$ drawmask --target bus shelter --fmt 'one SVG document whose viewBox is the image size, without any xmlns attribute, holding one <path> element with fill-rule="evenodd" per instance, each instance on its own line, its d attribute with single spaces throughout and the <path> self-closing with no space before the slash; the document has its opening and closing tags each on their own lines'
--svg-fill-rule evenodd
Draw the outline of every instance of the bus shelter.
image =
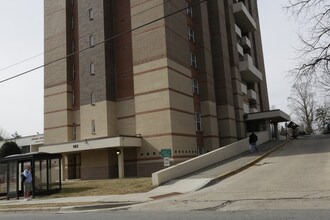
<svg viewBox="0 0 330 220">
<path fill-rule="evenodd" d="M 24 170 L 28 166 L 30 166 L 33 179 L 32 182 L 32 196 L 38 195 L 55 193 L 60 191 L 62 187 L 61 180 L 61 154 L 53 154 L 45 153 L 36 152 L 32 153 L 24 154 L 19 154 L 8 156 L 4 158 L 0 159 L 0 196 L 7 196 L 7 199 L 16 197 L 18 200 L 20 195 L 23 195 L 23 184 L 21 181 L 20 175 Z"/>
</svg>

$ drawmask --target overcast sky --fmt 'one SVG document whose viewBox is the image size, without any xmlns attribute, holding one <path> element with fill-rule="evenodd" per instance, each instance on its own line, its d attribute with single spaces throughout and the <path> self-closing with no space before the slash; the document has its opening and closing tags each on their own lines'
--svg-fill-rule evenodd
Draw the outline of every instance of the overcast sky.
<svg viewBox="0 0 330 220">
<path fill-rule="evenodd" d="M 0 81 L 14 75 L 39 66 L 43 65 L 43 57 L 42 55 L 9 69 L 3 69 L 16 63 L 43 53 L 43 0 L 34 0 L 30 1 L 22 0 L 1 1 L 0 25 L 2 32 L 0 36 Z M 282 2 L 286 0 L 258 0 L 259 12 L 267 79 L 270 105 L 289 113 L 286 100 L 291 90 L 289 81 L 286 77 L 288 70 L 293 67 L 295 54 L 294 48 L 294 44 L 297 40 L 294 27 L 288 20 L 282 8 Z M 0 129 L 5 130 L 8 137 L 16 131 L 21 135 L 25 136 L 43 132 L 43 68 L 37 70 L 20 77 L 0 84 Z"/>
</svg>

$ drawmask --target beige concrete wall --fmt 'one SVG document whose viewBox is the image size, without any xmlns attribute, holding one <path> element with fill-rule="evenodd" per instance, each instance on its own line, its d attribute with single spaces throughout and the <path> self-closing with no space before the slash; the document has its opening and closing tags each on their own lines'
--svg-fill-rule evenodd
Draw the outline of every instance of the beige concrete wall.
<svg viewBox="0 0 330 220">
<path fill-rule="evenodd" d="M 96 106 L 88 105 L 81 106 L 80 110 L 81 128 L 80 127 L 81 135 L 81 139 L 85 139 L 101 137 L 110 136 L 117 136 L 116 121 L 115 103 L 113 102 L 101 101 L 103 102 L 98 102 L 94 105 Z M 96 132 L 94 135 L 92 132 L 92 121 L 95 120 L 96 126 Z"/>
<path fill-rule="evenodd" d="M 219 148 L 220 145 L 219 142 L 218 124 L 217 120 L 216 103 L 213 101 L 208 100 L 201 102 L 202 121 L 203 133 L 204 138 L 203 139 L 204 144 L 204 148 L 206 152 Z"/>
<path fill-rule="evenodd" d="M 61 91 L 63 92 L 47 96 L 44 97 L 45 104 L 44 108 L 44 112 L 47 113 L 51 112 L 67 110 L 69 106 L 68 105 L 72 99 L 71 100 L 72 94 L 67 91 Z M 47 91 L 47 90 L 48 89 L 44 90 Z"/>
<path fill-rule="evenodd" d="M 142 159 L 159 158 L 159 153 L 161 149 L 166 148 L 171 148 L 173 141 L 173 137 L 169 135 L 164 136 L 154 137 L 142 138 L 142 147 L 138 149 L 137 153 L 137 157 L 138 159 Z M 155 151 L 155 155 L 153 154 Z M 149 156 L 148 154 L 149 152 Z"/>
<path fill-rule="evenodd" d="M 138 94 L 153 91 L 160 89 L 168 88 L 168 71 L 167 69 L 163 69 L 159 70 L 160 69 L 154 69 L 154 67 L 150 67 L 149 72 L 137 75 L 134 76 L 134 90 L 135 94 Z M 162 61 L 163 60 L 159 61 L 162 62 Z"/>
<path fill-rule="evenodd" d="M 44 138 L 45 142 L 43 143 L 48 144 L 50 144 L 66 142 L 68 140 L 69 136 L 69 127 L 65 126 L 61 127 L 59 127 L 50 129 L 46 129 L 46 127 L 44 131 L 45 135 Z"/>
<path fill-rule="evenodd" d="M 44 85 L 45 89 L 44 108 L 44 125 L 45 129 L 44 132 L 45 136 L 44 143 L 47 144 L 63 142 L 68 140 L 68 132 L 67 121 L 70 107 L 68 104 L 70 94 L 67 79 L 67 71 L 66 60 L 62 60 L 44 67 Z M 45 53 L 44 58 L 45 64 L 50 63 L 58 59 L 66 56 L 67 52 L 66 47 L 66 0 L 60 0 L 55 2 L 50 0 L 46 0 L 44 3 L 44 41 Z"/>
<path fill-rule="evenodd" d="M 224 146 L 234 142 L 237 140 L 237 135 L 236 124 L 234 107 L 230 105 L 222 105 L 218 106 L 218 127 L 220 134 L 220 146 Z"/>
<path fill-rule="evenodd" d="M 173 150 L 172 155 L 175 157 L 196 156 L 197 154 L 197 148 L 196 137 L 182 136 L 173 136 L 172 141 L 173 139 Z M 177 160 L 176 158 L 175 160 Z"/>
<path fill-rule="evenodd" d="M 159 135 L 167 134 L 171 133 L 171 123 L 170 116 L 171 112 L 168 110 L 163 110 L 165 111 L 153 112 L 147 114 L 137 115 L 136 116 L 136 125 L 137 131 L 136 129 L 137 134 L 141 134 L 142 136 Z"/>
<path fill-rule="evenodd" d="M 171 111 L 171 121 L 172 127 L 171 125 L 172 131 L 173 133 L 177 133 L 187 135 L 195 136 L 196 135 L 195 124 L 194 114 L 189 114 L 176 111 Z"/>
<path fill-rule="evenodd" d="M 135 121 L 136 123 L 135 116 L 135 104 L 134 99 L 129 99 L 131 100 L 119 101 L 121 102 L 116 102 L 117 111 L 117 130 L 119 135 L 136 135 L 136 126 Z"/>
</svg>

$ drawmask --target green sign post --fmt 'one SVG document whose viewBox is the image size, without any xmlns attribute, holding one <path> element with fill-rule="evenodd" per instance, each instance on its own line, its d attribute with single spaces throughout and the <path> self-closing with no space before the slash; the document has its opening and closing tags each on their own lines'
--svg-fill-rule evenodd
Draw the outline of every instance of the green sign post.
<svg viewBox="0 0 330 220">
<path fill-rule="evenodd" d="M 160 154 L 161 152 L 161 158 L 169 157 L 173 156 L 172 155 L 171 149 L 161 149 Z"/>
</svg>

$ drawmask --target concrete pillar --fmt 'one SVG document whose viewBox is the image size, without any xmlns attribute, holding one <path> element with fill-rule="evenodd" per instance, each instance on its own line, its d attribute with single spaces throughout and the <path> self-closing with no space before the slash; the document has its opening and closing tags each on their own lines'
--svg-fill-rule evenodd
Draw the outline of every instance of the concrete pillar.
<svg viewBox="0 0 330 220">
<path fill-rule="evenodd" d="M 273 123 L 274 127 L 274 136 L 275 140 L 278 140 L 279 135 L 278 132 L 278 123 L 276 122 Z"/>
<path fill-rule="evenodd" d="M 119 148 L 117 152 L 118 160 L 118 169 L 119 179 L 121 179 L 125 177 L 124 170 L 124 152 L 123 148 Z"/>
<path fill-rule="evenodd" d="M 266 125 L 266 129 L 268 132 L 269 136 L 269 140 L 272 140 L 272 135 L 271 124 L 269 120 L 267 120 L 265 121 Z"/>
</svg>

